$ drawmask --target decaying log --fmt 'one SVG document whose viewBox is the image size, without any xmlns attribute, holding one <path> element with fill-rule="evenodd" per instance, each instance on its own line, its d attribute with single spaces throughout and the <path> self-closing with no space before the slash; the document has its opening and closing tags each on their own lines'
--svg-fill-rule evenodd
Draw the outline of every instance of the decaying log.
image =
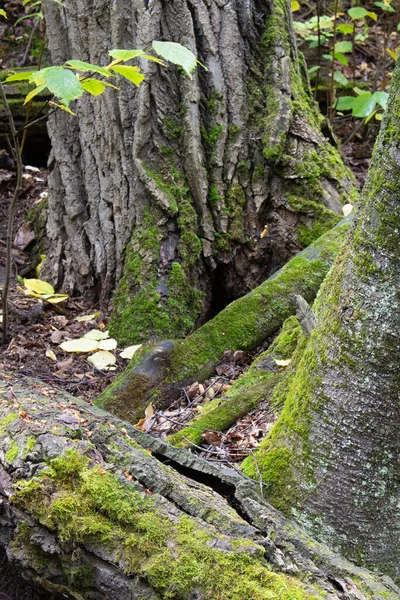
<svg viewBox="0 0 400 600">
<path fill-rule="evenodd" d="M 383 578 L 351 564 L 305 534 L 301 527 L 288 520 L 260 498 L 259 485 L 234 470 L 204 461 L 183 449 L 173 447 L 142 432 L 106 412 L 37 381 L 8 376 L 2 377 L 0 384 L 1 419 L 0 424 L 0 544 L 16 574 L 31 582 L 39 597 L 109 600 L 158 599 L 220 599 L 240 600 L 251 598 L 350 600 L 400 598 L 400 591 L 389 578 Z"/>
</svg>

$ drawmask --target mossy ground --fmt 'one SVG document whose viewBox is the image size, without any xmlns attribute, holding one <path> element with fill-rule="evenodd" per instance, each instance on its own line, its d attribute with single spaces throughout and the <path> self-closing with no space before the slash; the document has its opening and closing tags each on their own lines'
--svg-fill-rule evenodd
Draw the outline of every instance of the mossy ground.
<svg viewBox="0 0 400 600">
<path fill-rule="evenodd" d="M 245 539 L 236 538 L 227 545 L 226 537 L 207 531 L 195 520 L 185 515 L 172 520 L 154 497 L 146 495 L 136 484 L 124 484 L 113 474 L 100 467 L 90 468 L 88 459 L 75 451 L 68 451 L 63 455 L 51 461 L 48 469 L 30 481 L 20 482 L 19 490 L 11 499 L 15 505 L 37 518 L 40 523 L 56 533 L 61 548 L 70 552 L 85 543 L 102 545 L 114 554 L 128 575 L 142 577 L 163 599 L 186 600 L 198 589 L 206 600 L 299 600 L 324 598 L 324 594 L 316 589 L 311 591 L 299 581 L 285 575 L 272 572 L 263 558 L 264 549 Z M 66 581 L 78 593 L 84 591 L 85 586 L 90 586 L 90 566 L 82 563 L 78 573 L 65 572 Z M 33 550 L 28 531 L 21 531 L 14 544 L 21 543 Z M 218 538 L 224 539 L 225 550 L 217 549 Z M 36 559 L 47 560 L 44 552 L 40 558 L 36 553 Z"/>
</svg>

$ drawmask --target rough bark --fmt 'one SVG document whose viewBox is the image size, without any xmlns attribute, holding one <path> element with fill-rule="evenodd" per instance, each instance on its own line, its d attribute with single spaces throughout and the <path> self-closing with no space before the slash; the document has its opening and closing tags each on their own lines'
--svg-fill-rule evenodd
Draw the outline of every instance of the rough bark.
<svg viewBox="0 0 400 600">
<path fill-rule="evenodd" d="M 269 487 L 269 497 L 274 503 L 297 515 L 314 531 L 318 528 L 322 537 L 360 563 L 371 565 L 400 580 L 400 442 L 398 433 L 400 424 L 399 377 L 400 298 L 399 294 L 400 152 L 400 65 L 397 64 L 391 87 L 389 104 L 376 145 L 361 207 L 350 243 L 345 246 L 330 274 L 325 281 L 315 304 L 318 322 L 286 397 L 285 408 L 258 457 L 257 462 Z M 257 471 L 249 458 L 245 467 L 248 475 Z"/>
<path fill-rule="evenodd" d="M 320 286 L 344 240 L 348 229 L 350 216 L 307 248 L 249 294 L 231 303 L 216 316 L 183 340 L 166 341 L 154 346 L 150 350 L 144 346 L 114 383 L 96 400 L 96 404 L 133 423 L 137 421 L 150 401 L 158 407 L 167 405 L 180 394 L 183 386 L 194 381 L 203 381 L 210 376 L 226 350 L 242 350 L 249 351 L 255 349 L 279 329 L 286 318 L 296 312 L 295 294 L 300 294 L 311 302 L 315 297 Z"/>
<path fill-rule="evenodd" d="M 116 285 L 112 334 L 122 342 L 137 342 L 154 335 L 163 339 L 184 334 L 198 322 L 255 287 L 298 251 L 338 221 L 342 204 L 355 184 L 329 139 L 329 129 L 318 114 L 309 93 L 306 70 L 297 52 L 291 21 L 290 4 L 285 0 L 230 1 L 220 0 L 143 0 L 90 3 L 72 0 L 62 9 L 53 2 L 45 3 L 50 52 L 55 65 L 73 57 L 105 65 L 112 47 L 144 48 L 154 39 L 167 39 L 182 43 L 195 53 L 208 70 L 198 69 L 192 80 L 170 68 L 143 62 L 146 79 L 138 91 L 128 82 L 117 94 L 113 89 L 100 98 L 79 99 L 74 108 L 79 118 L 73 119 L 61 111 L 50 118 L 49 126 L 54 152 L 50 182 L 48 234 L 51 246 L 42 276 L 62 285 L 67 292 L 96 292 L 102 301 L 108 301 Z M 259 237 L 267 225 L 271 234 Z"/>
<path fill-rule="evenodd" d="M 1 548 L 6 552 L 17 582 L 19 574 L 33 585 L 32 598 L 118 599 L 241 600 L 245 598 L 287 600 L 325 599 L 336 600 L 399 599 L 400 591 L 389 578 L 385 579 L 353 565 L 306 535 L 304 531 L 263 501 L 258 491 L 259 485 L 230 469 L 206 462 L 185 451 L 156 440 L 105 412 L 35 381 L 8 377 L 0 383 L 1 422 L 0 445 Z M 8 565 L 1 563 L 0 577 Z"/>
</svg>

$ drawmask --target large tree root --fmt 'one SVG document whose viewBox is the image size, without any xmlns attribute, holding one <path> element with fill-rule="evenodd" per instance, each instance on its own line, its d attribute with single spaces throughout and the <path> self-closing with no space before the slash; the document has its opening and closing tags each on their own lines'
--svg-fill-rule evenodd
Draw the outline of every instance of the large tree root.
<svg viewBox="0 0 400 600">
<path fill-rule="evenodd" d="M 96 401 L 96 405 L 132 422 L 136 422 L 150 401 L 159 406 L 165 406 L 180 393 L 180 388 L 193 381 L 206 379 L 212 372 L 226 350 L 252 350 L 261 344 L 282 326 L 285 319 L 296 312 L 294 297 L 298 293 L 309 302 L 313 300 L 337 253 L 342 244 L 349 226 L 345 219 L 289 262 L 261 285 L 245 296 L 231 303 L 214 318 L 183 340 L 163 342 L 144 355 L 133 360 L 125 371 Z"/>
<path fill-rule="evenodd" d="M 279 367 L 276 360 L 290 359 L 296 347 L 299 333 L 301 329 L 296 317 L 290 317 L 285 323 L 280 333 L 268 349 L 260 354 L 245 373 L 235 381 L 230 389 L 221 397 L 211 401 L 203 406 L 200 414 L 178 432 L 168 437 L 169 443 L 183 447 L 189 447 L 202 442 L 202 434 L 204 430 L 224 431 L 240 418 L 250 412 L 261 402 L 270 398 L 276 385 L 285 377 L 287 371 Z M 277 411 L 281 407 L 276 407 Z"/>
<path fill-rule="evenodd" d="M 262 500 L 257 484 L 235 472 L 206 462 L 181 449 L 152 438 L 108 413 L 32 380 L 14 380 L 9 377 L 0 382 L 1 421 L 0 426 L 0 462 L 1 530 L 0 543 L 13 567 L 38 589 L 57 599 L 66 598 L 102 600 L 163 599 L 197 600 L 289 599 L 298 600 L 326 598 L 333 600 L 400 599 L 400 591 L 391 581 L 354 566 L 307 536 L 300 527 L 289 521 Z"/>
</svg>

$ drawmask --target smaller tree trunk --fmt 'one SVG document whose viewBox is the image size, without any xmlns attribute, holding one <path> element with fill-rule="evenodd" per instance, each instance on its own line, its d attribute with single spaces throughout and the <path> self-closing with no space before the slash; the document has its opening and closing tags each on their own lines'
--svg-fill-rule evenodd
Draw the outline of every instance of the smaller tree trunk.
<svg viewBox="0 0 400 600">
<path fill-rule="evenodd" d="M 399 380 L 400 298 L 399 290 L 400 206 L 400 64 L 398 60 L 391 85 L 389 102 L 376 145 L 353 235 L 344 247 L 323 286 L 315 304 L 318 325 L 313 331 L 291 386 L 281 400 L 285 401 L 284 409 L 257 458 L 258 467 L 246 458 L 245 470 L 251 477 L 260 468 L 268 487 L 270 500 L 291 514 L 301 515 L 302 522 L 354 560 L 381 570 L 400 581 L 400 446 L 399 437 L 400 417 Z"/>
<path fill-rule="evenodd" d="M 118 600 L 173 598 L 177 600 L 241 600 L 248 598 L 286 600 L 362 600 L 399 597 L 400 591 L 389 579 L 383 580 L 368 571 L 355 567 L 320 544 L 314 543 L 303 531 L 261 500 L 257 485 L 235 472 L 206 462 L 187 452 L 154 439 L 122 421 L 75 398 L 28 380 L 13 380 L 0 381 L 0 404 L 2 411 L 0 434 L 0 467 L 1 529 L 0 544 L 16 571 L 53 599 Z"/>
</svg>

